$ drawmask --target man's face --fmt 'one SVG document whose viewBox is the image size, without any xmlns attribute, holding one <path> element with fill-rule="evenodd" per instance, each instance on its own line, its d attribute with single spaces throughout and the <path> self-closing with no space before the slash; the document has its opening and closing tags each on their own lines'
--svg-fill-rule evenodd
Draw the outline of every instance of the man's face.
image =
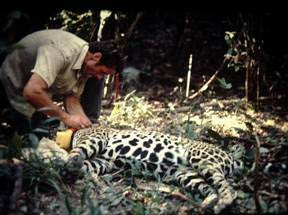
<svg viewBox="0 0 288 215">
<path fill-rule="evenodd" d="M 113 67 L 108 67 L 100 63 L 99 64 L 101 57 L 100 55 L 100 59 L 97 54 L 93 54 L 95 55 L 91 56 L 89 60 L 87 60 L 84 66 L 84 74 L 87 76 L 91 77 L 95 77 L 98 79 L 103 79 L 105 75 L 114 74 L 115 72 L 115 68 Z"/>
</svg>

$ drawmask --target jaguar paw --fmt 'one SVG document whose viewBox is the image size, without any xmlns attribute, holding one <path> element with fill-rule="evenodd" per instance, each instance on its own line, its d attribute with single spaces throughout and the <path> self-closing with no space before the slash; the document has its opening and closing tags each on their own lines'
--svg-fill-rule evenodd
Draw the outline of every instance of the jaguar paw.
<svg viewBox="0 0 288 215">
<path fill-rule="evenodd" d="M 83 177 L 83 173 L 79 169 L 71 168 L 71 167 L 69 168 L 65 167 L 60 170 L 60 176 L 61 176 L 64 183 L 70 184 L 74 184 L 77 180 L 82 178 Z"/>
<path fill-rule="evenodd" d="M 69 156 L 66 166 L 66 168 L 77 169 L 77 168 L 80 169 L 83 167 L 84 161 L 84 160 L 80 155 L 76 154 L 77 155 Z"/>
<path fill-rule="evenodd" d="M 202 203 L 201 202 L 201 207 L 205 209 L 206 208 L 210 206 L 215 205 L 218 200 L 218 195 L 215 193 L 212 194 L 206 197 Z"/>
<path fill-rule="evenodd" d="M 219 201 L 218 202 L 214 207 L 214 213 L 216 214 L 220 213 L 223 209 L 232 204 L 232 203 L 235 199 L 237 197 L 237 193 L 235 192 L 236 193 L 228 192 L 230 193 L 225 193 L 225 194 L 219 197 Z"/>
</svg>

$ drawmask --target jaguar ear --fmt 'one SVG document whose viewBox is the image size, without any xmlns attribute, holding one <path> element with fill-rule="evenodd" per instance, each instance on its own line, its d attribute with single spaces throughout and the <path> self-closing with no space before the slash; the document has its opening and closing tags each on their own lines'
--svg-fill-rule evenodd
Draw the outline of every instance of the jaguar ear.
<svg viewBox="0 0 288 215">
<path fill-rule="evenodd" d="M 56 144 L 60 147 L 66 150 L 70 149 L 71 145 L 71 143 L 73 131 L 72 129 L 68 129 L 64 131 L 58 131 L 56 134 Z"/>
</svg>

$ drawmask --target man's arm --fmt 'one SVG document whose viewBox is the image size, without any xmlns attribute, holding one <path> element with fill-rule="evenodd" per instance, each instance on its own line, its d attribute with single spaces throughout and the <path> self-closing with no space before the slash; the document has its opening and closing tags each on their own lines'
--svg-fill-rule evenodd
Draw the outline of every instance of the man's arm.
<svg viewBox="0 0 288 215">
<path fill-rule="evenodd" d="M 59 117 L 59 118 L 66 126 L 74 128 L 80 128 L 87 127 L 91 125 L 91 121 L 87 122 L 87 119 L 83 115 L 75 114 L 72 113 L 71 115 L 62 110 L 62 109 L 55 104 L 53 102 L 50 98 L 47 93 L 48 87 L 47 83 L 41 78 L 38 74 L 34 73 L 26 85 L 23 91 L 23 95 L 31 105 L 32 105 L 37 109 L 45 107 L 46 107 L 50 110 L 45 111 L 44 113 L 48 115 L 53 116 Z"/>
<path fill-rule="evenodd" d="M 64 101 L 64 105 L 67 112 L 73 115 L 78 115 L 83 117 L 83 121 L 85 118 L 85 127 L 93 125 L 85 113 L 80 102 L 80 99 L 77 97 L 73 95 L 67 95 L 69 96 L 65 96 Z"/>
</svg>

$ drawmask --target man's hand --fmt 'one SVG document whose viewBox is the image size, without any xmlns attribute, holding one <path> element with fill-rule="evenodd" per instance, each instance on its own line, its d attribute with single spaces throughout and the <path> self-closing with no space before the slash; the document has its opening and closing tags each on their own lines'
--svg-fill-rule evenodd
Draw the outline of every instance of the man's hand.
<svg viewBox="0 0 288 215">
<path fill-rule="evenodd" d="M 86 115 L 84 111 L 80 102 L 79 98 L 73 95 L 66 95 L 64 99 L 64 104 L 65 108 L 69 114 L 69 117 L 63 121 L 68 127 L 71 127 L 79 129 L 80 128 L 84 128 L 89 127 L 93 124 L 92 123 Z"/>
<path fill-rule="evenodd" d="M 62 120 L 63 122 L 67 127 L 79 129 L 88 127 L 92 126 L 92 122 L 85 116 L 79 115 L 73 115 L 67 114 Z"/>
</svg>

